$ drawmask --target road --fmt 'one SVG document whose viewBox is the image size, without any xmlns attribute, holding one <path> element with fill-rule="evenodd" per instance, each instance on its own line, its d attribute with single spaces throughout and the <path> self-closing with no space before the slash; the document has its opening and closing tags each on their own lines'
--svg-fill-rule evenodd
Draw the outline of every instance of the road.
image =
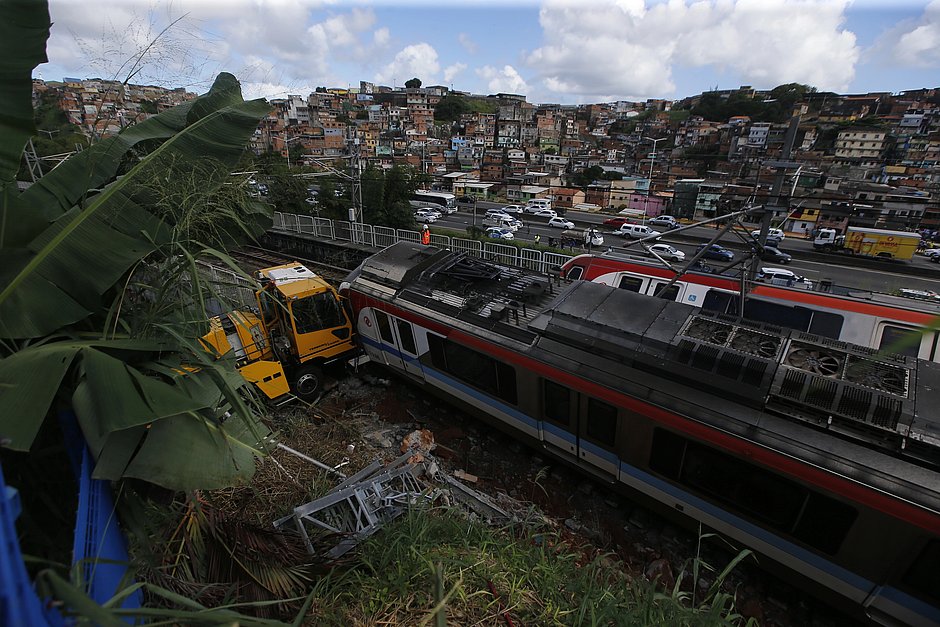
<svg viewBox="0 0 940 627">
<path fill-rule="evenodd" d="M 830 279 L 834 284 L 879 292 L 889 293 L 901 288 L 940 292 L 940 265 L 931 263 L 919 255 L 915 255 L 914 265 L 931 268 L 938 278 L 920 277 L 898 274 L 887 271 L 852 266 L 850 257 L 833 256 L 832 261 L 824 263 L 800 259 L 800 253 L 813 250 L 810 241 L 789 237 L 781 244 L 780 249 L 792 255 L 794 261 L 787 267 L 796 273 L 816 282 L 822 279 Z M 609 245 L 614 251 L 643 257 L 642 247 L 610 233 L 612 229 L 601 224 L 610 215 L 573 211 L 567 211 L 565 217 L 575 223 L 578 228 L 593 226 L 604 236 L 605 241 L 600 250 L 605 250 Z M 492 207 L 501 207 L 503 203 L 479 201 L 476 207 L 477 214 L 475 220 L 472 211 L 460 207 L 457 213 L 445 216 L 433 225 L 462 231 L 472 224 L 483 227 L 483 217 L 486 210 Z M 678 234 L 666 232 L 662 239 L 691 256 L 699 242 L 715 236 L 716 230 L 710 227 L 695 227 Z M 532 241 L 536 234 L 540 235 L 542 244 L 547 243 L 549 237 L 559 237 L 560 229 L 548 227 L 545 219 L 523 214 L 518 214 L 525 225 L 515 233 L 515 240 Z M 744 249 L 744 243 L 741 238 L 733 234 L 726 234 L 720 242 L 734 251 L 739 259 Z M 587 252 L 579 247 L 575 252 Z M 760 265 L 775 265 L 768 263 Z"/>
</svg>

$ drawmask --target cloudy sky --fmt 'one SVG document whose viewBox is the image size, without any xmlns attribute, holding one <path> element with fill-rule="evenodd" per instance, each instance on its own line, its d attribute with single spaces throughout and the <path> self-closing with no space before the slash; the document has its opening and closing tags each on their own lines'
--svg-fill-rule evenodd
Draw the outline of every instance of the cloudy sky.
<svg viewBox="0 0 940 627">
<path fill-rule="evenodd" d="M 416 76 L 425 86 L 439 84 L 477 93 L 513 92 L 526 95 L 530 102 L 580 103 L 653 98 L 679 98 L 713 88 L 731 88 L 746 84 L 762 89 L 794 81 L 837 92 L 893 91 L 940 86 L 940 0 L 622 0 L 614 1 L 436 0 L 317 1 L 313 0 L 49 0 L 53 26 L 48 49 L 49 61 L 35 72 L 44 79 L 103 77 L 204 91 L 218 71 L 230 71 L 242 81 L 246 97 L 281 97 L 289 93 L 305 95 L 318 86 L 357 88 L 361 80 L 397 87 Z"/>
</svg>

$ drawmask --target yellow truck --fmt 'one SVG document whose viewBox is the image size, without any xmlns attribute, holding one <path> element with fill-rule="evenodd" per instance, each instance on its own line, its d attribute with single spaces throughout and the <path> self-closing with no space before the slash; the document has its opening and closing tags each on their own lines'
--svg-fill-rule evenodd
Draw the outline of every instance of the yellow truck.
<svg viewBox="0 0 940 627">
<path fill-rule="evenodd" d="M 212 319 L 209 332 L 202 338 L 204 344 L 212 349 L 221 357 L 231 353 L 241 374 L 271 400 L 291 393 L 305 400 L 312 400 L 322 388 L 323 366 L 355 356 L 358 350 L 354 340 L 351 319 L 335 289 L 325 280 L 298 262 L 293 262 L 258 271 L 258 277 L 261 287 L 256 293 L 258 312 L 235 311 Z"/>
<path fill-rule="evenodd" d="M 917 249 L 920 238 L 918 233 L 859 227 L 848 227 L 844 235 L 831 228 L 823 228 L 818 230 L 813 242 L 814 248 L 827 252 L 836 252 L 892 259 L 911 260 Z"/>
</svg>

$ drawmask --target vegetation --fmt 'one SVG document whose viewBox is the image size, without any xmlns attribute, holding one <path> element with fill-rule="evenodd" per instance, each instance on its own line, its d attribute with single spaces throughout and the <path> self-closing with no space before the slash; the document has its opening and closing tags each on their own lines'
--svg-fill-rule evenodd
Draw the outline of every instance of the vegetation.
<svg viewBox="0 0 940 627">
<path fill-rule="evenodd" d="M 591 184 L 594 180 L 619 180 L 623 178 L 623 173 L 615 171 L 607 171 L 599 166 L 592 166 L 575 173 L 571 178 L 571 183 L 573 187 L 584 188 Z"/>
<path fill-rule="evenodd" d="M 412 168 L 405 166 L 395 166 L 387 171 L 369 167 L 362 175 L 362 200 L 364 221 L 374 224 L 396 228 L 413 228 L 415 223 L 413 210 L 409 200 L 422 180 Z"/>
<path fill-rule="evenodd" d="M 404 85 L 406 88 L 413 89 L 420 88 L 422 84 L 421 80 L 415 77 L 410 79 L 406 81 Z"/>
<path fill-rule="evenodd" d="M 767 100 L 757 100 L 741 93 L 734 93 L 725 99 L 717 92 L 705 92 L 697 103 L 691 110 L 691 114 L 701 116 L 706 120 L 723 122 L 734 116 L 743 115 L 749 116 L 753 121 L 768 122 L 784 122 L 791 117 L 794 104 L 803 98 L 805 94 L 815 92 L 815 88 L 807 85 L 791 83 L 775 87 L 770 93 Z"/>
<path fill-rule="evenodd" d="M 435 122 L 454 122 L 460 119 L 460 116 L 467 113 L 495 113 L 498 109 L 498 105 L 496 102 L 484 99 L 474 98 L 469 98 L 456 94 L 448 94 L 439 101 L 435 108 L 434 114 Z"/>
</svg>

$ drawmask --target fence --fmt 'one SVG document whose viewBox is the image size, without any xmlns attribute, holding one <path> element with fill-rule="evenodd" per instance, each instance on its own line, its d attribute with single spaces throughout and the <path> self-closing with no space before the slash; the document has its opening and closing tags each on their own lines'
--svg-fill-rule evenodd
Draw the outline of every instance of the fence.
<svg viewBox="0 0 940 627">
<path fill-rule="evenodd" d="M 274 228 L 292 232 L 312 235 L 320 238 L 351 242 L 356 244 L 378 248 L 384 248 L 400 241 L 420 243 L 420 230 L 396 229 L 388 227 L 279 212 L 274 213 Z M 523 267 L 546 274 L 554 267 L 560 266 L 573 257 L 568 255 L 536 249 L 523 248 L 508 244 L 447 236 L 431 233 L 431 245 L 511 265 Z"/>
</svg>

